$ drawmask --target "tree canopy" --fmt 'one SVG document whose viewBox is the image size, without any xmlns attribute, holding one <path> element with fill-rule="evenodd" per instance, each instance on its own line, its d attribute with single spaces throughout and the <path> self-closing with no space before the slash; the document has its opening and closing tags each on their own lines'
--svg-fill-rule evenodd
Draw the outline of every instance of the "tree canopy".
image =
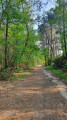
<svg viewBox="0 0 67 120">
<path fill-rule="evenodd" d="M 49 2 L 49 0 L 46 2 L 48 3 L 42 3 L 42 1 L 38 0 L 31 0 L 33 1 L 27 0 L 0 0 L 0 67 L 1 65 L 0 69 L 3 68 L 5 69 L 9 67 L 14 68 L 16 68 L 21 65 L 22 66 L 26 66 L 26 68 L 28 68 L 35 65 L 40 63 L 41 64 L 44 62 L 42 61 L 46 61 L 46 65 L 53 59 L 62 52 L 65 57 L 67 58 L 67 16 L 67 4 L 66 0 L 59 0 L 55 1 L 56 6 L 54 7 L 56 8 L 52 8 L 48 11 L 44 11 L 44 7 L 42 11 L 42 6 L 46 7 Z M 35 24 L 38 25 L 38 30 L 35 30 L 34 27 Z M 43 11 L 45 12 L 42 12 Z"/>
</svg>

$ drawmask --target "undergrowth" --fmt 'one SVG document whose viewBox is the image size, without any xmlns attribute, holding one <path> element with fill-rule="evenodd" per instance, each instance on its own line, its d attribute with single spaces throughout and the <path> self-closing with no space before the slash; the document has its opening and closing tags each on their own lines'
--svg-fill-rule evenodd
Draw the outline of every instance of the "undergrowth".
<svg viewBox="0 0 67 120">
<path fill-rule="evenodd" d="M 5 81 L 14 79 L 14 75 L 10 69 L 11 68 L 5 68 L 7 69 L 2 69 L 0 72 L 0 78 L 1 82 L 3 79 Z"/>
<path fill-rule="evenodd" d="M 67 80 L 67 72 L 64 72 L 60 69 L 56 70 L 53 66 L 47 66 L 49 67 L 44 67 L 47 69 L 53 72 L 60 78 L 64 80 Z"/>
</svg>

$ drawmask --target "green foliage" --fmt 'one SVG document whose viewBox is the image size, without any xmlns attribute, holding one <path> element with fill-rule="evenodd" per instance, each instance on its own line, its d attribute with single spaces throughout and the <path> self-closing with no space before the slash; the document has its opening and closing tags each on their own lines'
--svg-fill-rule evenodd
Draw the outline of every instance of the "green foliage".
<svg viewBox="0 0 67 120">
<path fill-rule="evenodd" d="M 67 80 L 67 74 L 63 74 L 65 73 L 61 70 L 56 70 L 53 66 L 49 66 L 45 68 L 53 72 L 60 78 L 64 80 Z"/>
<path fill-rule="evenodd" d="M 22 75 L 18 75 L 19 80 L 20 79 L 24 79 L 22 78 L 26 77 L 26 74 Z"/>
<path fill-rule="evenodd" d="M 65 66 L 66 65 L 66 61 L 67 61 L 65 56 L 59 56 L 61 57 L 57 57 L 54 61 L 54 65 L 53 65 L 55 69 L 63 69 Z"/>
<path fill-rule="evenodd" d="M 42 50 L 42 54 L 46 57 L 50 56 L 49 55 L 48 52 L 48 48 L 43 48 Z"/>
<path fill-rule="evenodd" d="M 63 66 L 63 71 L 66 72 L 67 72 L 67 61 L 65 61 L 65 64 Z"/>
<path fill-rule="evenodd" d="M 67 2 L 65 0 L 58 0 L 56 1 L 57 2 L 57 5 L 56 8 L 55 7 L 54 14 L 55 14 L 55 20 L 56 20 L 56 23 L 55 24 L 57 24 L 57 29 L 59 29 L 57 30 L 59 33 L 60 34 L 61 47 L 62 47 L 63 53 L 66 56 L 67 56 L 67 37 L 66 34 L 67 34 L 67 29 L 66 29 L 66 26 L 67 26 L 67 17 L 66 16 L 67 16 L 67 10 L 66 9 L 67 8 Z M 59 30 L 59 31 L 58 30 Z"/>
<path fill-rule="evenodd" d="M 40 49 L 38 45 L 36 45 L 36 42 L 40 39 L 39 35 L 36 35 L 34 30 L 33 27 L 33 22 L 34 22 L 33 18 L 33 14 L 31 5 L 31 1 L 27 0 L 29 1 L 23 0 L 24 1 L 18 0 L 20 1 L 16 0 L 12 1 L 13 0 L 4 0 L 2 5 L 2 2 L 0 2 L 0 14 L 2 18 L 0 19 L 1 21 L 0 38 L 0 63 L 1 69 L 7 62 L 7 67 L 11 67 L 12 69 L 17 68 L 16 71 L 17 73 L 18 71 L 19 73 L 20 69 L 21 68 L 16 66 L 20 66 L 21 62 L 23 65 L 21 66 L 26 66 L 27 70 L 28 69 L 33 66 L 36 62 L 38 58 L 40 61 L 40 53 L 39 55 Z M 2 77 L 5 79 L 7 79 L 7 76 L 5 71 L 1 72 L 3 73 Z M 2 6 L 4 8 L 4 12 L 2 15 L 2 11 L 3 13 Z M 7 39 L 6 37 L 7 34 Z M 35 58 L 36 56 L 36 60 Z"/>
<path fill-rule="evenodd" d="M 11 71 L 10 68 L 5 69 L 3 68 L 1 72 L 0 70 L 0 80 L 12 80 L 14 76 Z"/>
<path fill-rule="evenodd" d="M 19 67 L 15 68 L 15 70 L 18 74 L 20 72 L 21 68 L 18 66 Z"/>
<path fill-rule="evenodd" d="M 48 58 L 48 66 L 50 66 L 53 62 L 54 61 L 50 58 Z"/>
</svg>

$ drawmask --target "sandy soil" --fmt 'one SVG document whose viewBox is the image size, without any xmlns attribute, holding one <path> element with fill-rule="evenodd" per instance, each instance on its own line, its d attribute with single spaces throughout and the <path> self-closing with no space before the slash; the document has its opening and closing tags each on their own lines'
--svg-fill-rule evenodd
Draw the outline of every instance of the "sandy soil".
<svg viewBox="0 0 67 120">
<path fill-rule="evenodd" d="M 53 79 L 48 76 L 50 75 L 46 75 L 46 72 L 49 72 L 47 71 L 44 72 L 44 71 L 42 67 L 37 67 L 26 77 L 22 80 L 17 81 L 11 84 L 12 83 L 1 83 L 0 81 L 0 120 L 67 120 L 67 101 L 60 93 L 63 89 L 63 88 L 60 84 L 60 89 L 59 89 L 57 84 L 53 81 Z"/>
</svg>

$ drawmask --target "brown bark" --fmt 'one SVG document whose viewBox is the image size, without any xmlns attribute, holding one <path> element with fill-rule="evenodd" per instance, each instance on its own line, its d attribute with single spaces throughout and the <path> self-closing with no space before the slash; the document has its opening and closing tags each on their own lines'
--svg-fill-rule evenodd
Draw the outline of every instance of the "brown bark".
<svg viewBox="0 0 67 120">
<path fill-rule="evenodd" d="M 8 66 L 7 61 L 8 58 L 7 57 L 8 52 L 7 49 L 8 46 L 7 45 L 8 33 L 8 17 L 7 15 L 6 26 L 6 31 L 5 44 L 5 68 L 9 67 Z"/>
<path fill-rule="evenodd" d="M 27 35 L 27 41 L 26 39 L 25 48 L 28 44 L 29 38 L 29 29 L 27 24 L 26 23 Z"/>
</svg>

